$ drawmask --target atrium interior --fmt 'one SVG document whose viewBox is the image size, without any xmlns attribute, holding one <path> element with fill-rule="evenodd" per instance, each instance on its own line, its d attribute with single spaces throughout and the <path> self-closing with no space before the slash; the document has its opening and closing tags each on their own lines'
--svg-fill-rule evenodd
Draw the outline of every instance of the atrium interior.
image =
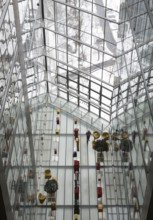
<svg viewBox="0 0 153 220">
<path fill-rule="evenodd" d="M 126 220 L 149 220 L 153 196 L 153 112 L 153 0 L 147 0 L 11 0 L 0 0 L 0 7 L 0 208 L 2 220 Z"/>
</svg>

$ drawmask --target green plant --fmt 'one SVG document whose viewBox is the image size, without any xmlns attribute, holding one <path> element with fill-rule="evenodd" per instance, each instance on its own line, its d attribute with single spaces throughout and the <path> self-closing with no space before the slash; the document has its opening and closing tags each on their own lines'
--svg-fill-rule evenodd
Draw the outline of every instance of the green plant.
<svg viewBox="0 0 153 220">
<path fill-rule="evenodd" d="M 105 139 L 101 139 L 103 140 L 97 140 L 95 143 L 95 150 L 99 152 L 106 151 L 110 150 L 109 149 L 108 144 Z"/>
</svg>

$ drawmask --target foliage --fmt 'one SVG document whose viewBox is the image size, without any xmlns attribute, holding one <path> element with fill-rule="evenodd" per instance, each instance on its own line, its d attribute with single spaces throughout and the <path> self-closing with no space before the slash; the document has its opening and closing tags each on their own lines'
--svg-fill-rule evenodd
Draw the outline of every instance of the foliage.
<svg viewBox="0 0 153 220">
<path fill-rule="evenodd" d="M 120 148 L 122 151 L 129 152 L 133 149 L 133 145 L 131 140 L 129 139 L 122 139 L 120 143 Z"/>
<path fill-rule="evenodd" d="M 108 144 L 105 139 L 101 139 L 103 140 L 97 140 L 95 143 L 95 150 L 99 152 L 106 151 L 108 151 L 109 150 L 108 145 Z"/>
</svg>

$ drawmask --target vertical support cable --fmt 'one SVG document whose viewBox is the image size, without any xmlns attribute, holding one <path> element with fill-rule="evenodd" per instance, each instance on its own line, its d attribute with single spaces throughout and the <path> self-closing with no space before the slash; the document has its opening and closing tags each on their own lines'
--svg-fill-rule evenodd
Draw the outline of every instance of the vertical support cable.
<svg viewBox="0 0 153 220">
<path fill-rule="evenodd" d="M 45 58 L 45 68 L 46 82 L 46 88 L 47 86 L 46 91 L 48 93 L 49 93 L 49 89 L 48 78 L 48 70 L 47 63 L 47 59 L 46 54 L 44 58 Z M 44 4 L 43 0 L 41 0 L 41 7 L 42 19 L 43 23 L 45 18 L 44 15 Z M 46 52 L 46 39 L 45 29 L 43 26 L 42 30 L 43 28 L 43 40 L 44 46 L 45 48 L 44 48 Z"/>
</svg>

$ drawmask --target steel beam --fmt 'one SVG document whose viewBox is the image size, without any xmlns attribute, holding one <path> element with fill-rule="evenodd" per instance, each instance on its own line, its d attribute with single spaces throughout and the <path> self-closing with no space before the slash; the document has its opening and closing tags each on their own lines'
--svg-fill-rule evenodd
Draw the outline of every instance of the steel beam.
<svg viewBox="0 0 153 220">
<path fill-rule="evenodd" d="M 61 4 L 67 6 L 65 7 L 69 7 L 80 11 L 81 12 L 83 12 L 91 15 L 97 17 L 101 19 L 103 19 L 107 21 L 112 23 L 119 24 L 119 22 L 114 21 L 106 17 L 102 16 L 98 16 L 98 15 L 94 13 L 89 11 L 90 10 L 86 10 L 80 7 L 78 7 L 71 5 L 68 3 L 60 2 L 62 1 L 53 0 L 53 2 Z"/>
<path fill-rule="evenodd" d="M 29 108 L 30 110 L 29 104 L 27 86 L 26 73 L 24 57 L 24 53 L 22 41 L 20 23 L 19 10 L 18 6 L 18 2 L 17 0 L 13 0 L 13 5 L 15 22 L 17 37 L 18 52 L 18 56 L 19 60 L 21 73 L 22 85 L 24 99 L 25 109 L 25 113 L 27 129 L 27 133 L 29 141 L 30 150 L 31 156 L 32 167 L 35 172 L 35 191 L 37 188 L 37 181 L 36 176 L 35 163 L 34 148 L 32 134 L 32 129 L 30 113 Z"/>
<path fill-rule="evenodd" d="M 49 89 L 48 78 L 48 69 L 47 62 L 47 58 L 45 55 L 45 73 L 44 73 L 46 76 L 46 85 L 47 89 L 46 87 L 46 92 L 49 93 Z M 42 20 L 44 23 L 44 4 L 43 0 L 41 0 L 41 8 Z M 42 27 L 43 33 L 43 40 L 45 49 L 44 47 L 45 51 L 46 49 L 46 38 L 45 29 L 46 28 Z"/>
<path fill-rule="evenodd" d="M 8 10 L 8 7 L 10 3 L 10 0 L 7 0 L 3 9 L 2 13 L 0 17 L 0 31 L 2 28 L 3 21 Z"/>
<path fill-rule="evenodd" d="M 152 25 L 152 29 L 153 27 L 153 16 L 152 12 L 149 7 L 148 1 L 147 0 L 143 0 L 147 10 L 147 12 L 149 16 L 151 25 Z"/>
<path fill-rule="evenodd" d="M 2 197 L 4 203 L 5 209 L 7 220 L 14 220 L 14 217 L 12 212 L 12 208 L 10 202 L 10 200 L 7 187 L 7 183 L 5 175 L 5 171 L 4 169 L 1 154 L 0 157 L 0 186 L 2 191 L 2 195 L 3 199 Z M 1 217 L 3 218 L 2 215 Z"/>
<path fill-rule="evenodd" d="M 152 216 L 151 216 L 153 204 L 153 158 L 151 158 L 151 161 L 149 169 L 149 173 L 147 177 L 147 185 L 144 198 L 144 203 L 142 207 L 141 218 L 141 220 L 152 220 Z"/>
<path fill-rule="evenodd" d="M 32 208 L 30 207 L 39 208 L 50 208 L 51 210 L 51 205 L 33 205 L 29 204 L 31 205 L 19 205 L 20 208 Z M 85 205 L 80 204 L 79 207 L 82 209 L 88 209 L 97 208 L 97 204 Z M 70 208 L 68 209 L 73 209 L 74 205 L 57 205 L 57 209 L 64 208 L 66 209 Z M 112 205 L 114 204 L 105 204 L 105 208 L 109 208 L 113 207 L 111 208 L 116 208 L 116 205 L 117 204 Z M 127 205 L 119 204 L 117 206 L 121 208 L 127 208 Z M 128 208 L 134 208 L 134 205 L 128 205 Z"/>
<path fill-rule="evenodd" d="M 140 65 L 141 74 L 144 86 L 146 92 L 147 102 L 148 100 L 148 105 L 150 110 L 150 114 L 153 121 L 153 116 L 152 107 L 149 94 L 145 78 L 144 72 L 141 61 L 141 57 L 140 57 L 137 45 L 135 38 L 135 34 L 133 29 L 131 27 L 131 33 L 132 31 L 133 38 L 135 45 L 135 47 L 138 59 L 139 67 Z M 129 20 L 130 26 L 132 27 L 130 14 L 129 11 L 129 7 L 126 1 L 125 5 L 126 4 L 127 13 Z"/>
</svg>

